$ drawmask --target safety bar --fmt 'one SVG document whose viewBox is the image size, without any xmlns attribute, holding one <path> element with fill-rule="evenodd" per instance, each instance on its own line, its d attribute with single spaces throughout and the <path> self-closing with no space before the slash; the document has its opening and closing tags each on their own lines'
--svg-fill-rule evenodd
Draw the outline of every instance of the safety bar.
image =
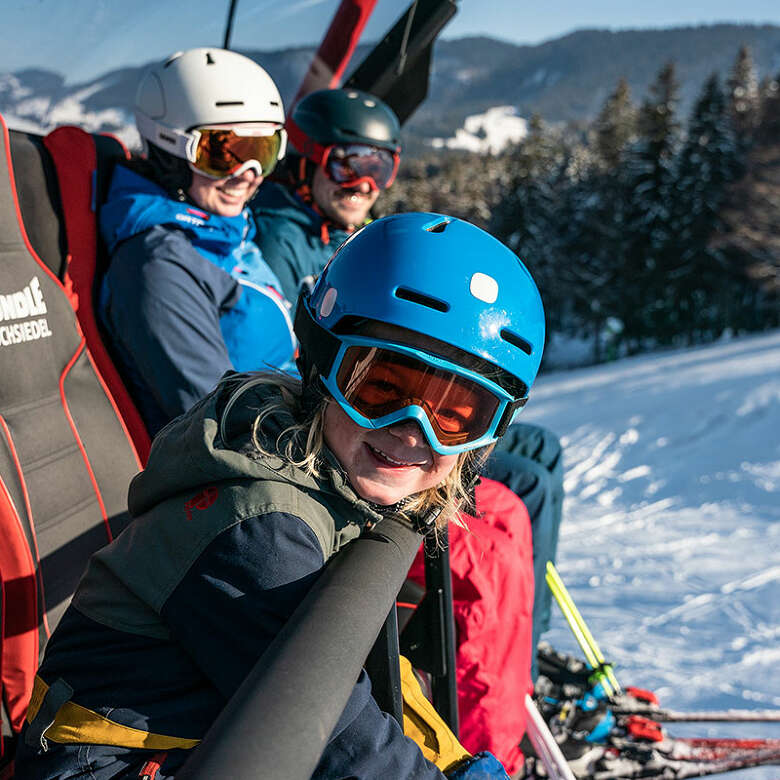
<svg viewBox="0 0 780 780">
<path fill-rule="evenodd" d="M 333 558 L 298 608 L 246 678 L 177 776 L 177 780 L 212 780 L 216 777 L 229 777 L 233 780 L 254 780 L 258 777 L 278 777 L 287 780 L 309 780 L 352 691 L 363 664 L 398 593 L 422 539 L 418 533 L 388 518 L 372 531 L 363 534 Z"/>
</svg>

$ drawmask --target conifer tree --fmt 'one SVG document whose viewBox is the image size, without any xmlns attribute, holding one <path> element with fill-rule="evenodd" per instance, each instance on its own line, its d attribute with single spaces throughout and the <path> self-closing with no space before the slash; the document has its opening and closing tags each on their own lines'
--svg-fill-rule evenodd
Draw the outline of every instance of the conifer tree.
<svg viewBox="0 0 780 780">
<path fill-rule="evenodd" d="M 780 72 L 773 77 L 768 77 L 762 82 L 760 90 L 760 117 L 757 135 L 760 143 L 777 142 L 780 138 Z"/>
<path fill-rule="evenodd" d="M 636 109 L 631 100 L 630 89 L 627 82 L 623 77 L 619 82 L 614 92 L 608 97 L 595 122 L 596 139 L 595 144 L 597 152 L 601 161 L 607 169 L 615 169 L 623 160 L 625 151 L 629 143 L 636 138 L 637 124 L 637 114 Z"/>
<path fill-rule="evenodd" d="M 636 141 L 637 125 L 637 110 L 632 103 L 627 82 L 622 78 L 613 93 L 607 98 L 594 124 L 594 138 L 595 158 L 582 176 L 569 182 L 565 192 L 566 216 L 560 221 L 561 251 L 571 310 L 584 330 L 583 335 L 593 338 L 595 362 L 600 362 L 604 324 L 610 318 L 619 318 L 622 311 L 623 273 L 626 266 L 627 234 L 625 229 L 626 210 L 625 159 L 631 144 Z"/>
<path fill-rule="evenodd" d="M 565 154 L 547 133 L 540 117 L 536 115 L 529 121 L 529 135 L 506 156 L 505 165 L 511 173 L 503 196 L 495 209 L 488 228 L 527 262 L 542 293 L 548 316 L 548 324 L 558 326 L 566 293 L 557 276 L 560 266 L 558 222 L 561 218 L 560 205 L 560 179 L 565 168 Z"/>
<path fill-rule="evenodd" d="M 752 141 L 754 132 L 760 118 L 760 110 L 759 87 L 756 71 L 750 50 L 747 46 L 742 46 L 739 50 L 727 83 L 730 110 L 738 143 L 742 151 L 746 151 Z"/>
<path fill-rule="evenodd" d="M 743 175 L 729 187 L 727 203 L 721 214 L 724 225 L 709 243 L 727 256 L 732 294 L 730 300 L 729 325 L 737 330 L 752 330 L 778 326 L 780 322 L 780 74 L 763 85 L 761 118 L 755 132 L 753 144 L 746 155 Z"/>
<path fill-rule="evenodd" d="M 627 155 L 624 176 L 626 218 L 622 229 L 626 231 L 628 244 L 620 272 L 625 286 L 620 300 L 621 316 L 629 351 L 637 351 L 648 338 L 668 344 L 675 334 L 668 326 L 668 314 L 674 304 L 669 285 L 668 271 L 677 265 L 677 252 L 673 222 L 676 192 L 676 154 L 680 139 L 680 129 L 676 114 L 678 99 L 678 86 L 673 63 L 668 63 L 660 71 L 639 111 L 638 122 L 638 140 Z"/>
<path fill-rule="evenodd" d="M 717 75 L 713 74 L 705 84 L 689 119 L 687 137 L 680 155 L 676 202 L 677 212 L 673 221 L 678 251 L 678 266 L 668 270 L 674 285 L 677 306 L 670 312 L 669 323 L 679 335 L 687 334 L 689 342 L 718 335 L 726 325 L 731 281 L 726 271 L 726 261 L 722 252 L 710 244 L 710 237 L 720 225 L 720 212 L 724 203 L 727 184 L 734 179 L 738 170 L 738 153 L 726 98 Z"/>
</svg>

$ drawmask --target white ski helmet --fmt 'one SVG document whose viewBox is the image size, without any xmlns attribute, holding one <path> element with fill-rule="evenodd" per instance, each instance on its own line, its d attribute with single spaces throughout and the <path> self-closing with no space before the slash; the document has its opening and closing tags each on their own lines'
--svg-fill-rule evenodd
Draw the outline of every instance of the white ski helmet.
<svg viewBox="0 0 780 780">
<path fill-rule="evenodd" d="M 233 51 L 216 48 L 197 48 L 173 54 L 164 61 L 151 66 L 141 78 L 135 98 L 135 119 L 141 139 L 177 157 L 194 162 L 199 134 L 192 132 L 195 128 L 211 125 L 262 123 L 284 124 L 285 118 L 282 100 L 277 87 L 266 71 L 251 59 Z M 282 129 L 278 160 L 284 156 L 286 148 L 286 132 Z"/>
</svg>

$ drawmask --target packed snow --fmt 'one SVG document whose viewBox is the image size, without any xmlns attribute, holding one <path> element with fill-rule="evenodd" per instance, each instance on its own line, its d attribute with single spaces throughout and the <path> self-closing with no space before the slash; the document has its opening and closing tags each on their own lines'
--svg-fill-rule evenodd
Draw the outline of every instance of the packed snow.
<svg viewBox="0 0 780 780">
<path fill-rule="evenodd" d="M 565 501 L 558 555 L 560 573 L 608 660 L 614 662 L 620 683 L 655 690 L 663 706 L 675 709 L 780 708 L 780 330 L 769 334 L 724 341 L 711 346 L 641 356 L 590 368 L 541 375 L 522 419 L 554 429 L 565 445 Z M 671 735 L 780 737 L 780 724 L 669 724 Z M 544 636 L 556 647 L 574 652 L 578 649 L 559 611 L 555 608 L 552 629 Z M 721 776 L 777 779 L 778 768 L 764 767 Z"/>
</svg>

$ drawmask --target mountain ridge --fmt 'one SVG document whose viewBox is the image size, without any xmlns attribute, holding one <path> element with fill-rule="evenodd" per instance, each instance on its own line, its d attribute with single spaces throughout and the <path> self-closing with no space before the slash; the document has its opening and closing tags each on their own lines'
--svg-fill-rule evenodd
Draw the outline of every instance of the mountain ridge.
<svg viewBox="0 0 780 780">
<path fill-rule="evenodd" d="M 452 136 L 468 117 L 499 105 L 514 106 L 523 117 L 536 113 L 550 122 L 575 122 L 592 120 L 621 77 L 627 79 L 635 102 L 640 102 L 659 69 L 672 59 L 676 64 L 680 90 L 680 111 L 686 113 L 705 79 L 714 71 L 726 79 L 740 46 L 749 46 L 760 78 L 780 73 L 780 25 L 726 24 L 614 31 L 595 28 L 578 30 L 539 44 L 516 44 L 482 35 L 440 40 L 435 45 L 429 96 L 403 129 L 412 146 L 428 143 L 432 138 Z M 79 123 L 88 130 L 114 132 L 134 143 L 132 103 L 139 75 L 146 65 L 115 68 L 87 81 L 69 85 L 64 75 L 40 67 L 0 74 L 0 111 L 15 125 L 45 131 L 65 122 Z M 309 65 L 315 46 L 299 46 L 273 51 L 242 51 L 265 67 L 277 83 L 285 103 L 289 103 Z M 358 47 L 352 62 L 359 63 L 372 46 L 366 43 Z"/>
</svg>

